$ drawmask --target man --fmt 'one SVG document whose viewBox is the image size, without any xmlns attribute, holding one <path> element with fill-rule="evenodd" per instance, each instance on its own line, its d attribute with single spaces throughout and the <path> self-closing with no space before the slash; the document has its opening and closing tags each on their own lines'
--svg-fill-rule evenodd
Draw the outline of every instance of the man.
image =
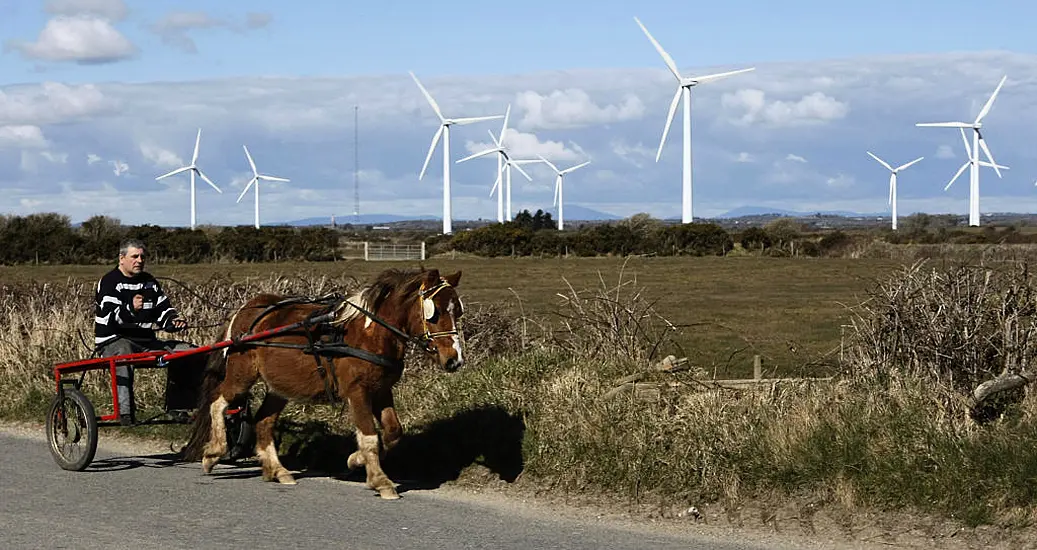
<svg viewBox="0 0 1037 550">
<path fill-rule="evenodd" d="M 117 267 L 103 276 L 98 282 L 95 300 L 95 346 L 103 357 L 151 351 L 178 351 L 197 347 L 186 342 L 158 340 L 154 330 L 178 331 L 186 327 L 186 322 L 181 319 L 155 278 L 145 271 L 146 249 L 142 242 L 132 239 L 124 242 L 120 247 Z M 133 372 L 130 366 L 118 366 L 116 370 L 117 395 L 121 425 L 132 425 L 135 421 L 135 406 L 133 396 Z M 170 372 L 177 367 L 171 365 Z"/>
</svg>

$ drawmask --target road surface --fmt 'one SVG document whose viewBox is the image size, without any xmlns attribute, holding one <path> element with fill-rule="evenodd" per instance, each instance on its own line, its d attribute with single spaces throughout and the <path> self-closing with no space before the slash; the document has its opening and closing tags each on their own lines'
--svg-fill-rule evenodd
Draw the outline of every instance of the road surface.
<svg viewBox="0 0 1037 550">
<path fill-rule="evenodd" d="M 62 471 L 51 458 L 41 430 L 0 426 L 0 548 L 187 548 L 322 548 L 389 548 L 600 549 L 605 548 L 746 550 L 756 548 L 793 547 L 776 541 L 752 544 L 696 533 L 684 533 L 647 524 L 639 527 L 570 514 L 553 513 L 544 508 L 500 497 L 496 503 L 473 497 L 456 488 L 405 492 L 398 501 L 383 501 L 360 483 L 341 481 L 326 476 L 299 474 L 297 486 L 282 486 L 260 480 L 258 468 L 218 465 L 213 475 L 202 475 L 199 464 L 176 464 L 155 445 L 113 439 L 113 429 L 101 429 L 97 457 L 85 472 Z"/>
</svg>

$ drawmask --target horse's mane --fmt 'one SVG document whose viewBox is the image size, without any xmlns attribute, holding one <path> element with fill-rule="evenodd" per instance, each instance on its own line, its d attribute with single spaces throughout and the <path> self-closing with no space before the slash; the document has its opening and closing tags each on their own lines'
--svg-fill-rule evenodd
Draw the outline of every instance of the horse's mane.
<svg viewBox="0 0 1037 550">
<path fill-rule="evenodd" d="M 425 270 L 414 270 L 386 269 L 373 282 L 355 291 L 348 296 L 347 300 L 369 311 L 374 312 L 392 296 L 399 300 L 416 294 L 421 284 Z M 360 311 L 344 303 L 340 308 L 339 314 L 334 322 L 336 324 L 346 324 L 361 315 Z"/>
</svg>

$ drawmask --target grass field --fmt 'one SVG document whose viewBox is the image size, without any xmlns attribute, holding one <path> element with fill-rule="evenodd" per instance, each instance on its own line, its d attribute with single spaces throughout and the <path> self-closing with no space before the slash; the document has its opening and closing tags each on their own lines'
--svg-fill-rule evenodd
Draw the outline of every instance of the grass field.
<svg viewBox="0 0 1037 550">
<path fill-rule="evenodd" d="M 761 354 L 765 375 L 815 376 L 831 374 L 840 342 L 840 325 L 846 320 L 846 306 L 858 304 L 873 281 L 886 277 L 899 263 L 890 260 L 733 257 L 684 258 L 565 258 L 430 259 L 423 265 L 447 271 L 463 270 L 461 293 L 467 304 L 502 303 L 516 313 L 538 318 L 550 317 L 563 300 L 556 294 L 569 292 L 568 284 L 578 291 L 615 287 L 622 277 L 656 304 L 657 312 L 682 329 L 672 353 L 689 358 L 693 364 L 720 378 L 751 375 L 753 354 Z M 153 275 L 172 277 L 190 284 L 219 274 L 237 280 L 295 273 L 302 277 L 349 274 L 364 280 L 387 268 L 417 267 L 417 262 L 377 262 L 347 261 L 331 263 L 148 265 Z M 63 283 L 69 278 L 93 282 L 111 266 L 24 266 L 0 268 L 0 285 L 32 279 Z M 181 289 L 167 283 L 167 290 L 174 298 Z"/>
</svg>

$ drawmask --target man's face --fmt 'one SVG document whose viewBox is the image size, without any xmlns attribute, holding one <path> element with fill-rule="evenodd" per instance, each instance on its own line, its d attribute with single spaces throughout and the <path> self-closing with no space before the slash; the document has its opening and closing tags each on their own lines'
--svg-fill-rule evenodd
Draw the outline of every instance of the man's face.
<svg viewBox="0 0 1037 550">
<path fill-rule="evenodd" d="M 122 272 L 127 275 L 136 275 L 142 272 L 145 266 L 145 251 L 139 248 L 129 247 L 126 254 L 119 257 L 119 267 Z"/>
</svg>

